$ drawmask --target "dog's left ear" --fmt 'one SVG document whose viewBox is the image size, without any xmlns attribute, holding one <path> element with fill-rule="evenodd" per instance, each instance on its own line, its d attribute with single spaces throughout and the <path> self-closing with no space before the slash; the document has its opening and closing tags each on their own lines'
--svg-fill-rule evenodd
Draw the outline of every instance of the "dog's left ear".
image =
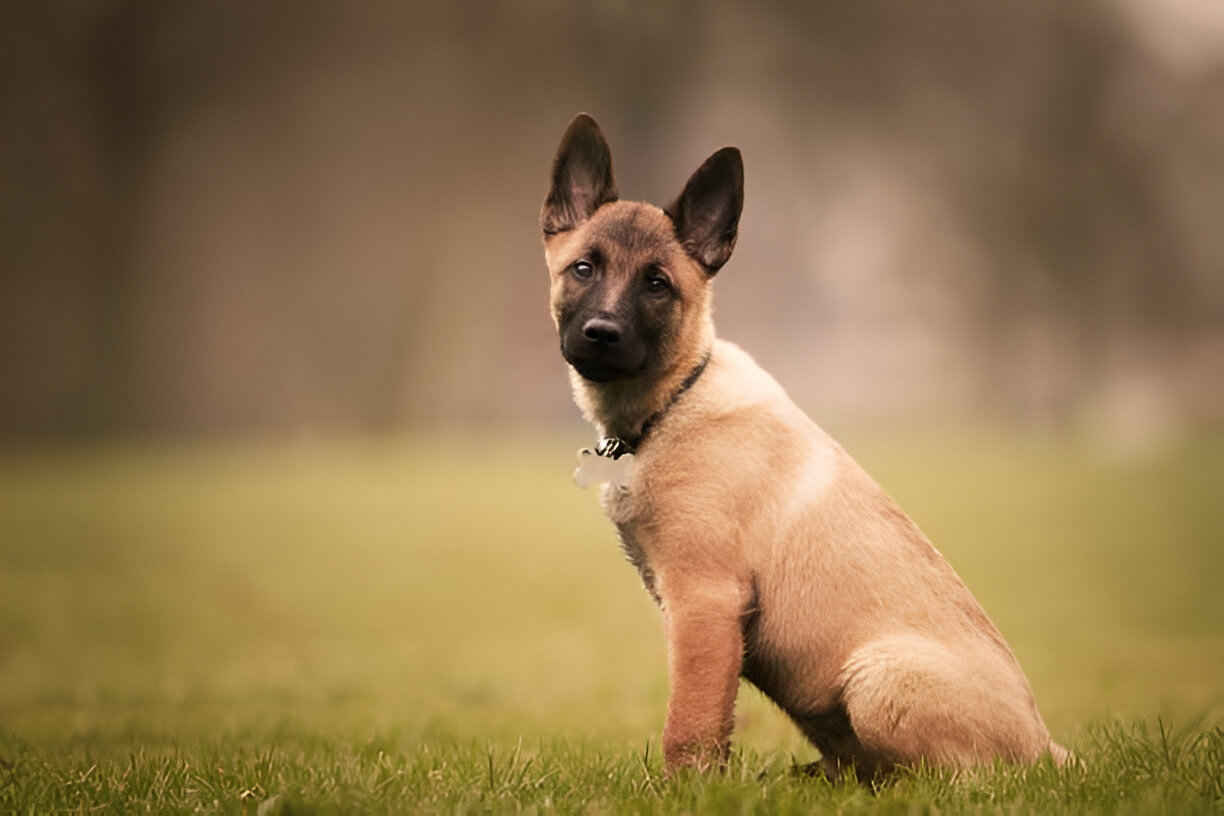
<svg viewBox="0 0 1224 816">
<path fill-rule="evenodd" d="M 740 151 L 733 147 L 725 147 L 709 157 L 691 177 L 679 197 L 665 209 L 675 225 L 677 237 L 690 255 L 700 263 L 709 275 L 716 273 L 730 258 L 736 241 L 738 224 L 743 204 L 743 166 Z"/>
<path fill-rule="evenodd" d="M 612 161 L 609 147 L 597 123 L 589 114 L 581 113 L 574 118 L 563 136 L 554 160 L 551 187 L 541 211 L 540 222 L 544 235 L 549 236 L 572 229 L 588 218 L 602 205 L 617 200 L 617 192 L 612 172 Z"/>
</svg>

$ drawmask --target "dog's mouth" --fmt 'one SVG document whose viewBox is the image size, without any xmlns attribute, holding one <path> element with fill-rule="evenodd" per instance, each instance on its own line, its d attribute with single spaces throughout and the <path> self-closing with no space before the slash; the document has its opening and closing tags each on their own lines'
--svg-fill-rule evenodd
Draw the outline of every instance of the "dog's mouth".
<svg viewBox="0 0 1224 816">
<path fill-rule="evenodd" d="M 584 379 L 598 383 L 606 383 L 626 379 L 629 375 L 621 370 L 595 364 L 578 364 L 573 366 Z"/>
<path fill-rule="evenodd" d="M 606 383 L 631 378 L 636 372 L 599 360 L 566 359 L 568 363 L 585 379 L 597 383 Z"/>
<path fill-rule="evenodd" d="M 586 380 L 598 383 L 606 383 L 633 378 L 641 374 L 645 367 L 645 354 L 642 360 L 628 360 L 623 353 L 598 352 L 592 353 L 576 353 L 566 348 L 563 343 L 562 354 L 565 360 Z"/>
</svg>

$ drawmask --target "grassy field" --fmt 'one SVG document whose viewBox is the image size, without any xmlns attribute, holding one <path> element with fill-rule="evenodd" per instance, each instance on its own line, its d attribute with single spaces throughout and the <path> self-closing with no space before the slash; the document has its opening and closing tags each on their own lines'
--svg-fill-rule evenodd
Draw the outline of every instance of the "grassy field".
<svg viewBox="0 0 1224 816">
<path fill-rule="evenodd" d="M 0 812 L 457 812 L 461 811 L 670 812 L 1224 812 L 1224 438 L 1212 437 L 1142 457 L 1114 458 L 1084 443 L 975 434 L 898 440 L 847 437 L 846 445 L 903 504 L 957 568 L 1002 629 L 1024 664 L 1052 732 L 1085 760 L 1080 768 L 1001 768 L 957 780 L 920 770 L 877 792 L 794 776 L 791 766 L 816 758 L 789 723 L 750 687 L 741 689 L 734 761 L 725 776 L 663 778 L 657 743 L 667 692 L 659 618 L 590 494 L 570 483 L 573 451 L 585 437 L 428 437 L 286 444 L 109 447 L 0 457 Z"/>
</svg>

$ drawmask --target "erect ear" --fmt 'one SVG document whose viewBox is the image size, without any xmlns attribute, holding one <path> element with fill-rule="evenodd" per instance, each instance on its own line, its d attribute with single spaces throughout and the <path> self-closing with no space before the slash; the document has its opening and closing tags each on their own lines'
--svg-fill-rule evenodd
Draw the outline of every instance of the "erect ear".
<svg viewBox="0 0 1224 816">
<path fill-rule="evenodd" d="M 712 275 L 720 269 L 730 257 L 736 241 L 738 224 L 743 204 L 743 166 L 740 151 L 733 147 L 725 147 L 708 158 L 689 179 L 682 193 L 666 210 L 675 225 L 677 236 L 690 255 L 704 266 L 708 274 Z"/>
<path fill-rule="evenodd" d="M 572 229 L 590 216 L 603 204 L 617 200 L 617 193 L 613 176 L 610 150 L 599 127 L 593 118 L 583 112 L 573 119 L 562 138 L 553 164 L 552 185 L 542 208 L 540 220 L 542 230 L 546 236 Z"/>
</svg>

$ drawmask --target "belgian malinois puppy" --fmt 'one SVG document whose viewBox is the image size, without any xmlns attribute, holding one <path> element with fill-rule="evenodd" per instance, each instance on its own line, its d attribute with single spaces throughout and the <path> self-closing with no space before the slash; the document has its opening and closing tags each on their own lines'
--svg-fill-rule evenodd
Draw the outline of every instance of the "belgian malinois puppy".
<svg viewBox="0 0 1224 816">
<path fill-rule="evenodd" d="M 744 199 L 741 153 L 730 146 L 710 155 L 667 208 L 618 199 L 608 145 L 593 118 L 579 114 L 561 139 L 541 217 L 553 315 L 577 404 L 604 439 L 586 458 L 600 460 L 603 502 L 630 560 L 663 613 L 671 691 L 662 742 L 667 766 L 719 766 L 727 757 L 739 677 L 748 679 L 785 710 L 820 752 L 831 776 L 852 768 L 860 778 L 919 762 L 958 769 L 1002 760 L 1030 762 L 1049 752 L 1061 763 L 1067 751 L 1051 741 L 1027 681 L 1005 640 L 957 574 L 914 524 L 848 454 L 793 404 L 781 386 L 740 348 L 715 336 L 711 313 L 711 281 L 731 256 Z"/>
</svg>

